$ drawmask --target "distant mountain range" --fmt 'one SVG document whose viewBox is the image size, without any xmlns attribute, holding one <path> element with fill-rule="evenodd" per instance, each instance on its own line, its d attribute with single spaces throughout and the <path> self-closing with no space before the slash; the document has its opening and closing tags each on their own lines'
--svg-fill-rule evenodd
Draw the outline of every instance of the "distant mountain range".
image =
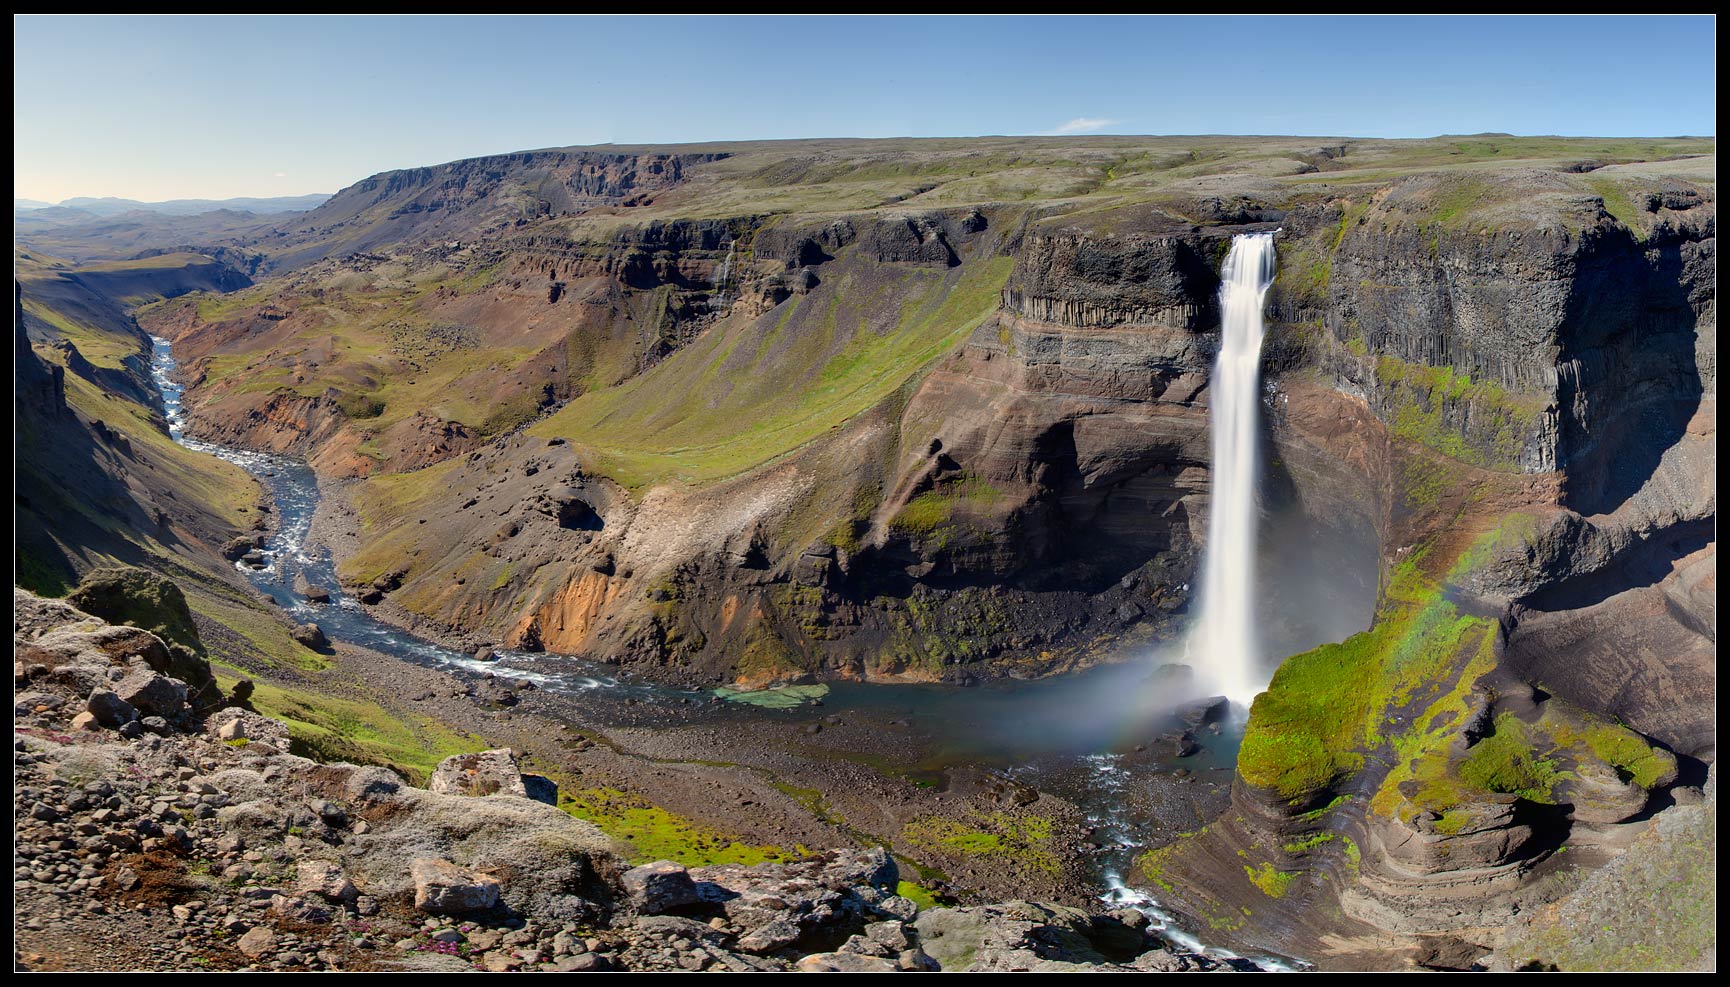
<svg viewBox="0 0 1730 987">
<path fill-rule="evenodd" d="M 220 200 L 200 199 L 184 199 L 150 202 L 114 197 L 74 197 L 55 203 L 23 198 L 14 198 L 14 214 L 52 208 L 72 209 L 96 217 L 109 217 L 137 211 L 151 212 L 169 215 L 193 215 L 220 210 L 242 211 L 263 214 L 274 214 L 310 211 L 330 198 L 329 192 L 305 195 L 277 197 L 243 197 Z"/>
</svg>

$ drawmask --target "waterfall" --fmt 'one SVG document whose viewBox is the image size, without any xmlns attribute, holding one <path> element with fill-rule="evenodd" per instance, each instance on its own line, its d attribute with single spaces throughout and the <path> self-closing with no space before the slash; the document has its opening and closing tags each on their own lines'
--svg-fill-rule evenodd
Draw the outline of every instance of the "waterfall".
<svg viewBox="0 0 1730 987">
<path fill-rule="evenodd" d="M 1221 344 L 1210 387 L 1212 492 L 1199 595 L 1199 613 L 1186 648 L 1198 678 L 1219 693 L 1246 705 L 1265 684 L 1256 642 L 1255 587 L 1259 421 L 1259 362 L 1264 333 L 1263 304 L 1275 272 L 1274 233 L 1235 235 L 1222 271 L 1220 297 L 1222 316 Z"/>
<path fill-rule="evenodd" d="M 716 270 L 712 280 L 712 290 L 714 294 L 710 301 L 711 309 L 717 311 L 725 308 L 727 301 L 726 293 L 736 246 L 736 240 L 730 238 L 727 242 L 727 252 L 721 263 Z"/>
</svg>

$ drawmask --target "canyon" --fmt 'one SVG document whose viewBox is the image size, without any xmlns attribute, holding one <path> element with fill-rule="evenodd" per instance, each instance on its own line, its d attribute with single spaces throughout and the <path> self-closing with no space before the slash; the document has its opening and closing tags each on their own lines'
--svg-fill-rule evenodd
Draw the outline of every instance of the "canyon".
<svg viewBox="0 0 1730 987">
<path fill-rule="evenodd" d="M 281 513 L 242 470 L 174 444 L 149 366 L 152 335 L 172 343 L 188 436 L 305 461 L 317 480 L 317 535 L 335 555 L 336 592 L 377 619 L 458 652 L 577 657 L 635 681 L 750 695 L 793 686 L 979 686 L 1060 677 L 1182 648 L 1215 493 L 1209 423 L 1221 329 L 1220 271 L 1234 237 L 1271 232 L 1278 258 L 1262 352 L 1256 651 L 1266 656 L 1230 780 L 1191 829 L 1148 834 L 1128 876 L 1211 944 L 1338 967 L 1558 964 L 1583 947 L 1554 918 L 1588 908 L 1621 859 L 1667 859 L 1666 834 L 1715 803 L 1715 152 L 1712 140 L 1606 141 L 1480 136 L 1415 141 L 1204 137 L 771 142 L 529 151 L 373 175 L 303 214 L 172 218 L 117 234 L 110 223 L 17 232 L 18 583 L 49 596 L 116 562 L 153 570 L 184 585 L 207 646 L 260 682 L 305 687 L 318 659 L 234 566 L 276 531 Z M 1012 888 L 1026 862 L 1004 854 L 981 880 Z M 329 739 L 346 759 L 380 761 L 377 750 Z M 928 859 L 955 869 L 955 841 Z"/>
</svg>

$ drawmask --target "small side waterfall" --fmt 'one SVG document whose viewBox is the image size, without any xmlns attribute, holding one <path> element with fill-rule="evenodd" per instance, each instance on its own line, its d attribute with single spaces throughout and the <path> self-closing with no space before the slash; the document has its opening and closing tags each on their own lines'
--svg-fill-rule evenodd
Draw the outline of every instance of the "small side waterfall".
<svg viewBox="0 0 1730 987">
<path fill-rule="evenodd" d="M 1260 378 L 1259 363 L 1264 334 L 1263 305 L 1276 270 L 1274 233 L 1236 235 L 1223 267 L 1221 288 L 1222 336 L 1210 390 L 1212 495 L 1203 560 L 1198 616 L 1185 649 L 1199 679 L 1215 691 L 1246 705 L 1265 684 L 1257 647 L 1255 593 Z"/>
<path fill-rule="evenodd" d="M 711 310 L 719 311 L 725 308 L 728 302 L 727 291 L 732 273 L 731 270 L 737 241 L 730 238 L 727 242 L 727 251 L 721 263 L 716 269 L 712 281 L 712 295 L 710 299 Z"/>
</svg>

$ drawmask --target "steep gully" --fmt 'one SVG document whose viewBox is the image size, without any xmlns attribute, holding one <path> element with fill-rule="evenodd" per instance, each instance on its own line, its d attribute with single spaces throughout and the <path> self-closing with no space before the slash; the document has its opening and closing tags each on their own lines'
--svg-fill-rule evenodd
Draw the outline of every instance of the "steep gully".
<svg viewBox="0 0 1730 987">
<path fill-rule="evenodd" d="M 1062 794 L 1085 810 L 1094 842 L 1080 849 L 1093 857 L 1102 901 L 1143 911 L 1175 939 L 1199 951 L 1242 962 L 1247 958 L 1189 936 L 1151 894 L 1124 883 L 1134 857 L 1144 849 L 1150 821 L 1139 816 L 1128 794 L 1137 786 L 1171 785 L 1176 778 L 1198 772 L 1230 773 L 1242 727 L 1241 711 L 1218 724 L 1219 732 L 1204 748 L 1180 758 L 1125 758 L 1129 738 L 1154 736 L 1174 726 L 1168 700 L 1151 699 L 1149 668 L 1176 655 L 1155 655 L 1149 660 L 1112 665 L 1053 679 L 980 688 L 836 683 L 823 702 L 842 711 L 871 709 L 918 713 L 924 721 L 945 725 L 944 750 L 921 769 L 939 772 L 942 761 L 990 761 L 1007 777 Z M 331 640 L 367 648 L 390 657 L 467 676 L 498 676 L 522 679 L 573 700 L 586 716 L 607 723 L 624 699 L 689 723 L 693 718 L 786 717 L 790 711 L 714 701 L 708 693 L 646 682 L 572 655 L 503 650 L 495 662 L 484 662 L 382 622 L 340 591 L 334 560 L 311 534 L 320 493 L 314 471 L 303 461 L 203 441 L 186 434 L 183 392 L 169 340 L 153 336 L 151 376 L 161 394 L 171 436 L 186 447 L 237 463 L 264 483 L 275 503 L 278 525 L 262 552 L 262 568 L 237 561 L 237 568 L 296 621 L 315 622 Z M 1273 273 L 1271 233 L 1238 238 L 1251 256 L 1236 262 L 1261 282 L 1250 292 L 1257 310 L 1242 317 L 1260 326 L 1259 304 Z M 1250 353 L 1247 427 L 1254 436 L 1257 375 Z M 331 588 L 331 603 L 314 605 L 295 589 L 309 584 Z M 1263 955 L 1247 961 L 1265 969 L 1290 969 L 1291 960 Z M 1246 596 L 1250 580 L 1216 577 L 1237 596 Z M 1202 681 L 1246 681 L 1260 672 L 1250 668 L 1234 678 L 1202 675 Z M 1245 489 L 1242 500 L 1253 524 L 1253 489 Z M 1253 534 L 1246 543 L 1234 535 L 1234 542 L 1253 556 Z M 1253 488 L 1253 464 L 1237 478 Z M 1079 724 L 1076 709 L 1093 711 Z M 1246 650 L 1236 660 L 1254 661 Z"/>
</svg>

